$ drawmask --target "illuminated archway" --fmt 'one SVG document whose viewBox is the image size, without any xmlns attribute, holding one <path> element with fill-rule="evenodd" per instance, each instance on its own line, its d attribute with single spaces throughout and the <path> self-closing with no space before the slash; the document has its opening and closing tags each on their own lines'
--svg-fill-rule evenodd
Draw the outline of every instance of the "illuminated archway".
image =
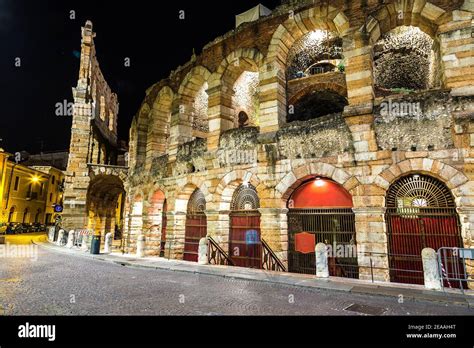
<svg viewBox="0 0 474 348">
<path fill-rule="evenodd" d="M 440 85 L 440 53 L 439 46 L 432 38 L 417 27 L 413 26 L 400 26 L 383 35 L 374 46 L 374 80 L 376 95 L 387 95 L 401 91 L 408 91 L 425 90 Z"/>
<path fill-rule="evenodd" d="M 339 184 L 332 180 L 318 177 L 310 177 L 292 192 L 288 200 L 288 264 L 290 272 L 312 274 L 316 273 L 315 254 L 315 247 L 317 243 L 324 243 L 330 247 L 329 260 L 329 267 L 330 275 L 352 278 L 358 278 L 359 274 L 357 260 L 355 220 L 353 210 L 352 196 Z"/>
</svg>

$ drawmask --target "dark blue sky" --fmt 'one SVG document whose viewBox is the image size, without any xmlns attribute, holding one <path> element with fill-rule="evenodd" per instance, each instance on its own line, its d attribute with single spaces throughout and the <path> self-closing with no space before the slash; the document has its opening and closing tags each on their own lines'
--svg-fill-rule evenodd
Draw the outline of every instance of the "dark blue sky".
<svg viewBox="0 0 474 348">
<path fill-rule="evenodd" d="M 170 71 L 189 60 L 194 47 L 198 54 L 206 43 L 234 28 L 234 16 L 258 4 L 258 0 L 223 1 L 211 0 L 194 1 L 190 0 L 154 1 L 146 0 L 108 1 L 0 0 L 0 73 L 0 111 L 0 146 L 10 152 L 25 150 L 35 153 L 42 149 L 46 151 L 67 149 L 69 145 L 71 118 L 55 116 L 55 104 L 64 100 L 72 101 L 72 87 L 76 86 L 79 62 L 73 51 L 80 51 L 80 29 L 87 19 L 92 19 L 97 36 L 95 40 L 99 62 L 106 79 L 118 96 L 120 104 L 119 131 L 121 139 L 127 139 L 130 122 L 144 97 L 145 90 L 154 83 L 168 76 Z M 263 4 L 272 9 L 279 4 L 280 0 L 262 0 Z M 131 68 L 124 67 L 124 57 L 131 57 Z M 185 10 L 186 18 L 183 22 L 178 17 L 179 10 Z M 21 67 L 14 66 L 16 57 L 21 58 Z M 76 19 L 70 19 L 70 10 L 75 10 Z"/>
</svg>

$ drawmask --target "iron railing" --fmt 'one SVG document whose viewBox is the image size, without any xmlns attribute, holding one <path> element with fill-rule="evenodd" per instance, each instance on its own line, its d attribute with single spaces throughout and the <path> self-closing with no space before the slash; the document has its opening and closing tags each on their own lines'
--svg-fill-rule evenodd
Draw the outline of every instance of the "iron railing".
<svg viewBox="0 0 474 348">
<path fill-rule="evenodd" d="M 261 241 L 262 243 L 262 268 L 268 270 L 280 272 L 286 272 L 286 268 L 284 265 L 274 252 L 270 247 L 266 241 L 262 239 Z"/>
<path fill-rule="evenodd" d="M 234 264 L 232 260 L 220 246 L 212 237 L 208 236 L 208 248 L 209 246 L 208 255 L 208 260 L 209 264 L 222 265 L 228 265 L 233 266 Z"/>
</svg>

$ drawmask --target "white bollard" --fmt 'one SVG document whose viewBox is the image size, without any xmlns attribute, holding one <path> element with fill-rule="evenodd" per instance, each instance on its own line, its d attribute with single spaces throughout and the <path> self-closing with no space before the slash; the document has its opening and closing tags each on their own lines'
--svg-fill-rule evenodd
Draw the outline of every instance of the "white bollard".
<svg viewBox="0 0 474 348">
<path fill-rule="evenodd" d="M 54 242 L 55 228 L 54 226 L 53 226 L 49 228 L 49 231 L 48 236 L 49 242 L 53 243 Z"/>
<path fill-rule="evenodd" d="M 104 253 L 110 253 L 112 248 L 112 233 L 107 233 L 105 237 L 104 249 Z"/>
<path fill-rule="evenodd" d="M 329 276 L 328 259 L 327 246 L 323 243 L 318 243 L 315 248 L 316 262 L 316 277 L 319 278 L 328 278 Z"/>
<path fill-rule="evenodd" d="M 136 253 L 137 257 L 141 258 L 145 256 L 145 236 L 141 235 L 139 235 L 137 239 L 137 248 Z"/>
<path fill-rule="evenodd" d="M 58 233 L 58 238 L 56 242 L 57 245 L 60 246 L 61 246 L 61 243 L 64 236 L 65 231 L 63 230 L 65 229 L 60 229 Z"/>
<path fill-rule="evenodd" d="M 72 230 L 70 232 L 69 230 L 67 245 L 66 243 L 66 248 L 67 248 L 71 249 L 74 245 L 74 238 L 75 232 L 76 231 Z"/>
<path fill-rule="evenodd" d="M 83 251 L 87 252 L 89 249 L 88 243 L 89 241 L 89 236 L 88 234 L 84 234 L 82 238 L 81 249 L 81 251 Z"/>
<path fill-rule="evenodd" d="M 201 238 L 199 242 L 198 253 L 198 264 L 203 265 L 207 265 L 208 263 L 208 240 L 205 236 L 204 238 Z"/>
<path fill-rule="evenodd" d="M 442 286 L 441 279 L 438 266 L 438 261 L 436 251 L 430 248 L 426 248 L 422 250 L 422 258 L 424 274 L 424 281 L 426 289 L 435 290 L 442 290 Z"/>
</svg>

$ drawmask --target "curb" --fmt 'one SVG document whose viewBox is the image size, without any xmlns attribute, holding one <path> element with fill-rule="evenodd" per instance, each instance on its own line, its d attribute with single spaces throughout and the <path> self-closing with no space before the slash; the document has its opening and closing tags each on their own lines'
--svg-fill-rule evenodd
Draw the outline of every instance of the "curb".
<svg viewBox="0 0 474 348">
<path fill-rule="evenodd" d="M 197 274 L 222 277 L 222 278 L 246 280 L 312 289 L 323 291 L 336 291 L 362 295 L 386 297 L 398 299 L 402 296 L 404 300 L 433 302 L 439 304 L 448 304 L 470 308 L 474 308 L 474 297 L 458 294 L 449 294 L 444 292 L 387 286 L 379 283 L 375 284 L 350 284 L 340 281 L 335 282 L 330 280 L 316 279 L 311 276 L 297 275 L 291 276 L 268 272 L 256 274 L 251 271 L 247 273 L 240 273 L 229 274 L 229 272 L 219 266 L 187 265 L 176 263 L 169 265 L 135 263 L 140 260 L 129 260 L 111 259 L 112 255 L 94 255 L 86 253 L 78 253 L 53 245 L 48 242 L 45 243 L 34 241 L 32 243 L 43 248 L 65 254 L 73 255 L 133 268 L 150 269 Z M 261 274 L 265 275 L 263 278 Z"/>
</svg>

